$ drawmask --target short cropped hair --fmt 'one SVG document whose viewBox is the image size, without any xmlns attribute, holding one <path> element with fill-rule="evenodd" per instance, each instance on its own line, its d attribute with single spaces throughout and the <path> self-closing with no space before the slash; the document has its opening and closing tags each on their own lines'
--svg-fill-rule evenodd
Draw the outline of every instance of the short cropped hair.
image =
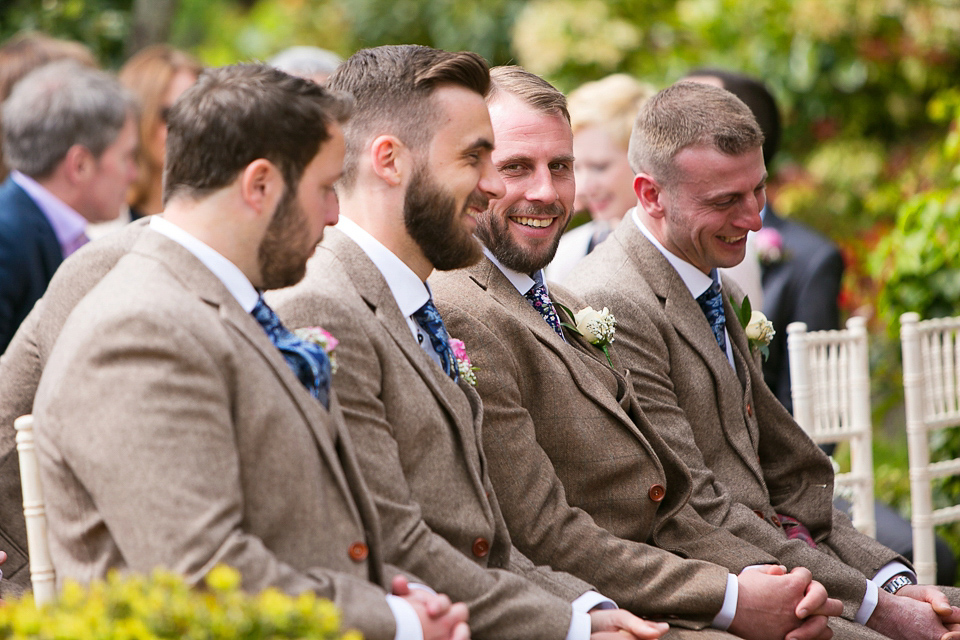
<svg viewBox="0 0 960 640">
<path fill-rule="evenodd" d="M 136 113 L 135 100 L 110 74 L 81 65 L 71 59 L 48 64 L 33 71 L 17 83 L 2 108 L 4 155 L 9 166 L 31 177 L 42 178 L 51 175 L 73 145 L 83 145 L 97 158 L 115 141 L 128 118 Z"/>
<path fill-rule="evenodd" d="M 779 110 L 775 99 L 765 84 L 759 79 L 740 73 L 716 69 L 704 68 L 690 71 L 686 77 L 708 76 L 718 79 L 726 90 L 731 92 L 743 101 L 751 110 L 764 134 L 763 153 L 765 163 L 769 166 L 772 162 L 778 150 L 781 136 L 781 120 Z"/>
<path fill-rule="evenodd" d="M 183 93 L 169 112 L 164 181 L 164 204 L 177 195 L 197 199 L 232 183 L 247 165 L 258 159 L 267 159 L 279 168 L 289 189 L 296 188 L 304 170 L 331 136 L 329 125 L 344 122 L 349 117 L 352 101 L 349 97 L 332 92 L 311 81 L 291 75 L 264 64 L 239 64 L 204 71 L 196 84 Z"/>
<path fill-rule="evenodd" d="M 585 83 L 569 94 L 568 101 L 572 127 L 574 134 L 589 127 L 598 127 L 607 132 L 616 143 L 626 150 L 628 146 L 634 122 L 643 103 L 655 94 L 656 90 L 652 85 L 640 82 L 627 74 L 618 73 L 610 75 L 596 81 Z"/>
<path fill-rule="evenodd" d="M 346 127 L 346 152 L 343 171 L 338 187 L 347 192 L 354 188 L 362 150 L 375 136 L 388 133 L 396 136 L 415 152 L 425 147 L 432 139 L 437 127 L 439 107 L 431 97 L 436 89 L 443 86 L 460 86 L 485 97 L 489 88 L 489 69 L 485 60 L 474 52 L 453 53 L 417 45 L 391 45 L 360 50 L 341 64 L 324 84 L 329 88 L 354 94 L 356 105 L 354 112 Z"/>
<path fill-rule="evenodd" d="M 628 151 L 629 162 L 635 173 L 646 172 L 665 185 L 672 183 L 675 178 L 674 158 L 682 149 L 692 146 L 709 146 L 727 155 L 741 155 L 762 146 L 763 134 L 749 108 L 732 93 L 714 86 L 693 82 L 683 81 L 664 89 L 644 104 L 635 123 Z"/>
<path fill-rule="evenodd" d="M 495 66 L 491 71 L 491 88 L 487 98 L 488 104 L 493 103 L 500 94 L 509 94 L 515 96 L 528 106 L 541 113 L 562 115 L 569 124 L 571 120 L 566 97 L 551 84 L 539 76 L 519 66 L 513 65 Z"/>
</svg>

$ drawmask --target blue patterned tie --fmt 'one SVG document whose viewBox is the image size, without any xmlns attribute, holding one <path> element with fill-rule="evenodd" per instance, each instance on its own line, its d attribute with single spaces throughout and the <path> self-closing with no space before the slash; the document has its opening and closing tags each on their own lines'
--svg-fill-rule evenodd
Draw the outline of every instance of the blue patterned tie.
<svg viewBox="0 0 960 640">
<path fill-rule="evenodd" d="M 723 305 L 723 299 L 719 283 L 715 280 L 707 290 L 696 298 L 707 319 L 716 338 L 717 342 L 724 354 L 726 354 L 725 321 L 725 315 Z"/>
<path fill-rule="evenodd" d="M 560 322 L 542 279 L 542 274 L 539 272 L 534 275 L 535 285 L 524 295 L 527 299 L 561 338 L 564 338 Z"/>
<path fill-rule="evenodd" d="M 277 347 L 296 376 L 309 392 L 322 403 L 325 408 L 329 408 L 329 391 L 331 379 L 331 366 L 329 358 L 321 346 L 301 339 L 284 327 L 273 310 L 268 307 L 261 296 L 251 313 L 263 328 L 273 344 Z"/>
<path fill-rule="evenodd" d="M 456 359 L 449 342 L 449 337 L 439 312 L 430 298 L 426 303 L 415 312 L 412 317 L 428 335 L 434 350 L 440 358 L 444 371 L 456 382 L 459 377 L 459 372 Z"/>
</svg>

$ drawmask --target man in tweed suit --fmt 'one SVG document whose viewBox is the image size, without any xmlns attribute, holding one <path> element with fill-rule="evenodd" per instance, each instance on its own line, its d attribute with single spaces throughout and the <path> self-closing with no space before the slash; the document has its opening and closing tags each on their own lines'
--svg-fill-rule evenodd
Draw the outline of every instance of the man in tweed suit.
<svg viewBox="0 0 960 640">
<path fill-rule="evenodd" d="M 476 215 L 504 188 L 490 160 L 493 137 L 484 97 L 489 83 L 487 64 L 477 54 L 444 52 L 415 45 L 362 50 L 343 63 L 324 86 L 353 93 L 357 108 L 346 128 L 347 150 L 343 177 L 337 187 L 343 216 L 336 229 L 327 232 L 301 283 L 269 298 L 289 327 L 323 326 L 337 338 L 335 387 L 382 521 L 389 561 L 469 604 L 474 638 L 586 638 L 594 629 L 614 637 L 621 626 L 647 637 L 659 636 L 666 630 L 620 610 L 589 610 L 605 600 L 584 581 L 534 565 L 513 548 L 486 470 L 480 442 L 481 405 L 476 392 L 459 377 L 424 281 L 434 268 L 452 269 L 475 261 L 481 253 L 472 235 Z"/>
<path fill-rule="evenodd" d="M 732 94 L 712 86 L 683 82 L 661 92 L 641 109 L 629 148 L 639 205 L 606 244 L 586 259 L 570 281 L 570 287 L 592 304 L 614 308 L 619 320 L 616 349 L 629 371 L 644 413 L 689 468 L 695 482 L 691 504 L 707 519 L 777 556 L 786 566 L 806 566 L 845 606 L 844 615 L 894 638 L 938 638 L 947 631 L 941 622 L 958 623 L 960 611 L 950 608 L 944 595 L 932 587 L 911 586 L 914 574 L 900 556 L 853 529 L 848 518 L 832 508 L 833 473 L 827 458 L 806 436 L 766 386 L 732 306 L 743 298 L 736 286 L 724 281 L 719 293 L 716 269 L 742 261 L 747 230 L 759 230 L 766 176 L 761 149 L 763 137 L 749 109 Z M 725 511 L 713 508 L 718 490 L 728 493 L 732 506 Z"/>
<path fill-rule="evenodd" d="M 275 345 L 269 331 L 283 332 L 272 320 L 262 327 L 264 308 L 256 289 L 289 285 L 299 279 L 325 225 L 337 218 L 332 184 L 340 175 L 344 144 L 340 124 L 350 104 L 313 84 L 257 64 L 208 71 L 170 112 L 164 215 L 124 234 L 120 243 L 107 242 L 105 258 L 94 245 L 77 255 L 76 265 L 105 266 L 110 271 L 73 272 L 75 291 L 90 290 L 71 311 L 46 362 L 34 405 L 54 564 L 60 579 L 94 580 L 113 568 L 143 572 L 163 564 L 197 582 L 218 562 L 236 566 L 248 591 L 273 586 L 294 594 L 310 589 L 333 600 L 343 612 L 344 623 L 376 638 L 467 638 L 466 608 L 425 592 L 411 594 L 404 578 L 394 578 L 393 589 L 403 597 L 387 596 L 383 588 L 390 575 L 382 564 L 379 522 L 356 462 L 337 401 L 317 375 L 308 380 Z M 24 330 L 35 331 L 63 310 L 57 299 L 43 302 Z M 288 338 L 283 345 L 304 351 L 307 347 Z M 18 356 L 30 355 L 26 337 Z M 63 266 L 69 283 L 73 261 Z M 320 367 L 321 353 L 310 357 Z"/>
<path fill-rule="evenodd" d="M 685 469 L 639 412 L 628 381 L 610 366 L 600 350 L 568 330 L 561 335 L 535 308 L 554 308 L 556 318 L 572 323 L 563 307 L 582 308 L 566 291 L 551 285 L 548 297 L 559 304 L 530 298 L 543 266 L 552 258 L 557 239 L 569 218 L 573 196 L 572 137 L 563 95 L 539 77 L 514 66 L 492 69 L 493 91 L 487 96 L 497 142 L 493 157 L 507 189 L 479 219 L 477 233 L 485 246 L 485 256 L 477 265 L 461 270 L 433 274 L 431 280 L 440 308 L 454 335 L 462 336 L 476 369 L 477 388 L 484 402 L 484 445 L 492 478 L 515 543 L 535 560 L 587 576 L 637 614 L 685 618 L 693 627 L 720 626 L 748 638 L 779 638 L 798 624 L 787 583 L 797 601 L 810 578 L 806 569 L 788 577 L 749 572 L 737 579 L 722 567 L 673 555 L 713 560 L 739 572 L 748 565 L 776 563 L 775 559 L 702 520 L 685 505 L 691 481 Z M 822 617 L 793 632 L 792 637 L 814 637 L 826 626 Z M 760 616 L 751 613 L 751 600 L 759 595 L 769 608 Z M 739 586 L 739 594 L 722 607 L 728 580 Z M 778 619 L 773 611 L 789 611 L 788 620 Z"/>
</svg>

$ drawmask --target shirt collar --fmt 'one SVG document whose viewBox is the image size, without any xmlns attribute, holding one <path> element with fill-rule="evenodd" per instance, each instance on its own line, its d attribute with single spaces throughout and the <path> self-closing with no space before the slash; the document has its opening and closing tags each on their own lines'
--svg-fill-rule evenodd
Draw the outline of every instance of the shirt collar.
<svg viewBox="0 0 960 640">
<path fill-rule="evenodd" d="M 503 265 L 486 246 L 481 245 L 484 253 L 489 260 L 494 264 L 513 285 L 521 295 L 526 295 L 526 293 L 538 283 L 543 284 L 549 295 L 542 269 L 534 273 L 533 276 L 513 270 Z"/>
<path fill-rule="evenodd" d="M 712 276 L 707 275 L 692 265 L 668 250 L 661 244 L 645 226 L 640 219 L 636 206 L 632 211 L 632 219 L 642 233 L 661 253 L 675 269 L 694 298 L 698 298 L 703 293 L 715 282 L 720 283 L 716 268 L 711 271 Z"/>
<path fill-rule="evenodd" d="M 25 191 L 40 209 L 52 227 L 58 242 L 66 257 L 66 247 L 74 246 L 80 236 L 84 234 L 88 221 L 80 214 L 35 180 L 15 169 L 10 175 L 13 181 Z"/>
<path fill-rule="evenodd" d="M 175 224 L 157 215 L 151 217 L 149 224 L 150 229 L 157 232 L 182 246 L 192 254 L 212 272 L 223 284 L 244 310 L 248 313 L 252 312 L 261 296 L 249 280 L 236 265 L 212 248 Z"/>
<path fill-rule="evenodd" d="M 410 267 L 368 232 L 346 216 L 341 216 L 335 227 L 353 240 L 370 259 L 382 274 L 404 317 L 410 317 L 431 298 L 431 292 L 428 285 L 421 280 Z"/>
</svg>

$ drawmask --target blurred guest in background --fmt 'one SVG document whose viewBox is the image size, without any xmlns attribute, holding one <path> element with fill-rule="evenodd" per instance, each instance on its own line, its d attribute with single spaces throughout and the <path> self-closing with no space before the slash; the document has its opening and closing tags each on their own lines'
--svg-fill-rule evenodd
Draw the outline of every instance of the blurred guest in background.
<svg viewBox="0 0 960 640">
<path fill-rule="evenodd" d="M 90 67 L 98 67 L 97 63 L 93 55 L 87 47 L 77 42 L 57 39 L 39 32 L 22 32 L 10 38 L 0 48 L 0 104 L 8 98 L 15 83 L 36 68 L 53 61 L 63 59 L 71 59 Z M 5 179 L 9 171 L 0 152 L 0 180 Z"/>
<path fill-rule="evenodd" d="M 600 80 L 584 84 L 569 95 L 568 104 L 574 136 L 575 174 L 578 204 L 590 211 L 591 221 L 566 233 L 561 239 L 554 259 L 546 269 L 548 280 L 562 281 L 579 260 L 586 255 L 614 229 L 626 212 L 635 205 L 637 200 L 633 188 L 633 173 L 627 159 L 627 148 L 634 119 L 644 101 L 656 92 L 653 86 L 640 82 L 625 74 L 614 74 Z"/>
<path fill-rule="evenodd" d="M 163 44 L 145 48 L 129 59 L 119 71 L 119 82 L 138 99 L 140 108 L 139 145 L 137 153 L 138 177 L 131 187 L 127 197 L 128 210 L 123 210 L 116 220 L 91 226 L 87 235 L 94 238 L 144 216 L 162 211 L 162 180 L 167 132 L 166 120 L 169 110 L 178 97 L 195 83 L 203 66 L 188 54 Z"/>
<path fill-rule="evenodd" d="M 290 74 L 311 80 L 320 84 L 324 83 L 343 61 L 341 57 L 328 50 L 312 46 L 292 46 L 278 53 L 268 60 L 268 64 Z"/>
<path fill-rule="evenodd" d="M 137 172 L 135 154 L 137 143 L 134 99 L 110 75 L 71 61 L 60 61 L 35 70 L 18 83 L 2 108 L 4 154 L 12 172 L 0 187 L 0 352 L 4 351 L 17 328 L 44 290 L 62 260 L 88 241 L 85 230 L 88 223 L 116 218 Z"/>
</svg>

